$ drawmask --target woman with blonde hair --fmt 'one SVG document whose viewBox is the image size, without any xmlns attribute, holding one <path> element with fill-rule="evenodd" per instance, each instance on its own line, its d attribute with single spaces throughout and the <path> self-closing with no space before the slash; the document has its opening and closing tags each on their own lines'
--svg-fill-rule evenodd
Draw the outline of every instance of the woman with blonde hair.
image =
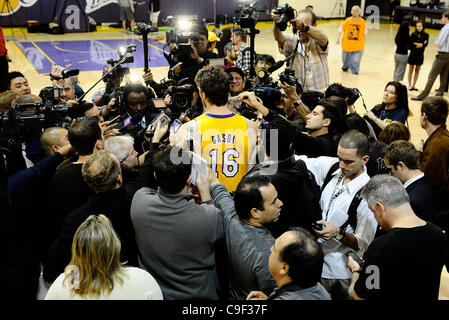
<svg viewBox="0 0 449 320">
<path fill-rule="evenodd" d="M 46 296 L 45 300 L 72 300 L 95 299 L 122 300 L 162 300 L 163 296 L 159 286 L 155 279 L 146 271 L 135 267 L 123 267 L 124 263 L 120 262 L 120 254 L 121 244 L 109 220 L 105 215 L 90 215 L 76 231 L 72 244 L 72 258 L 65 270 L 53 283 Z"/>
</svg>

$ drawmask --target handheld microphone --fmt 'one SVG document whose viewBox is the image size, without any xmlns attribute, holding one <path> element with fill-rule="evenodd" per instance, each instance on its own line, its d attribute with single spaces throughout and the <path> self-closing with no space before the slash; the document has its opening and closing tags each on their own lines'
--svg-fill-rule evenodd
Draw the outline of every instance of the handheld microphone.
<svg viewBox="0 0 449 320">
<path fill-rule="evenodd" d="M 141 121 L 143 117 L 143 114 L 138 113 L 125 119 L 116 126 L 115 129 L 117 129 L 122 133 L 128 130 L 133 130 Z"/>
</svg>

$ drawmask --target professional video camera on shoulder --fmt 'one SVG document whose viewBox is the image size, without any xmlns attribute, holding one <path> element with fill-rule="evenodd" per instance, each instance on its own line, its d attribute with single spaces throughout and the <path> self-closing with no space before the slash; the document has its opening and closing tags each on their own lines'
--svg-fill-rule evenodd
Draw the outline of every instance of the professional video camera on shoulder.
<svg viewBox="0 0 449 320">
<path fill-rule="evenodd" d="M 184 15 L 178 16 L 168 16 L 166 21 L 170 23 L 172 29 L 166 33 L 166 45 L 174 44 L 174 48 L 170 51 L 173 55 L 177 55 L 179 61 L 189 61 L 192 50 L 190 43 L 196 44 L 199 40 L 201 34 L 195 28 L 198 24 L 198 16 L 194 15 L 190 16 Z"/>
<path fill-rule="evenodd" d="M 260 7 L 256 6 L 258 0 L 253 0 L 249 1 L 245 0 L 240 0 L 235 13 L 239 14 L 238 22 L 241 28 L 247 28 L 251 29 L 255 27 L 258 17 L 258 13 L 262 11 L 262 13 L 266 11 L 266 7 Z"/>
<path fill-rule="evenodd" d="M 174 112 L 183 112 L 190 108 L 193 98 L 193 94 L 195 90 L 192 86 L 170 86 L 166 92 L 171 98 L 171 105 L 168 107 Z"/>
<path fill-rule="evenodd" d="M 41 102 L 15 104 L 10 108 L 6 114 L 0 114 L 0 136 L 9 138 L 13 143 L 18 143 L 26 141 L 30 141 L 39 137 L 45 128 L 56 126 L 59 127 L 69 128 L 71 124 L 71 120 L 68 115 L 70 105 L 64 104 L 59 105 L 52 103 L 58 98 L 58 94 L 50 95 L 50 88 L 44 88 L 42 97 L 48 99 Z M 54 92 L 58 92 L 56 89 Z"/>
</svg>

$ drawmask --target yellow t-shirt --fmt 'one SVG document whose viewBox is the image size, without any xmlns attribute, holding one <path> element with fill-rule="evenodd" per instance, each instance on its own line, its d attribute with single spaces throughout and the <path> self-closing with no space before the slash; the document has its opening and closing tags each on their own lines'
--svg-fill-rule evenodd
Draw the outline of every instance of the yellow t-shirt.
<svg viewBox="0 0 449 320">
<path fill-rule="evenodd" d="M 209 165 L 215 173 L 219 181 L 225 185 L 229 192 L 235 191 L 240 180 L 244 177 L 247 172 L 248 166 L 248 160 L 251 153 L 246 118 L 240 115 L 234 113 L 227 115 L 215 115 L 207 113 L 195 118 L 198 127 L 198 131 L 201 135 L 201 156 L 207 161 Z"/>
<path fill-rule="evenodd" d="M 343 23 L 341 27 L 344 33 L 342 41 L 342 50 L 347 52 L 351 52 L 360 51 L 364 50 L 365 43 L 366 23 L 364 19 L 360 17 L 356 22 L 352 17 L 348 17 Z"/>
</svg>

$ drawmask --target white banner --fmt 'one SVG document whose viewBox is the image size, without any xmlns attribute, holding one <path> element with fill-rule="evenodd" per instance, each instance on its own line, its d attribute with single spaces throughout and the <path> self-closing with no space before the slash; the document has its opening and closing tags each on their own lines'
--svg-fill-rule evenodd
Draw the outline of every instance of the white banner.
<svg viewBox="0 0 449 320">
<path fill-rule="evenodd" d="M 118 3 L 118 0 L 86 0 L 86 5 L 85 12 L 88 14 L 98 10 L 103 7 L 110 4 L 114 3 Z"/>
</svg>

